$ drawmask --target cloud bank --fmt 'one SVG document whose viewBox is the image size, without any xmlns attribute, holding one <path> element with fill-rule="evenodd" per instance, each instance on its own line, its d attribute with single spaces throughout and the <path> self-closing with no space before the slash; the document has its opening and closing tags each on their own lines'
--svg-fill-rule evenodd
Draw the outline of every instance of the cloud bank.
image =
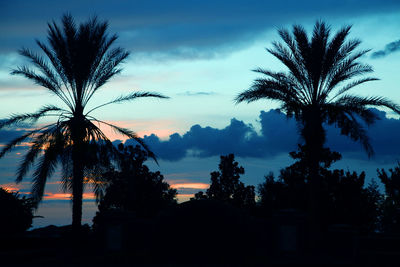
<svg viewBox="0 0 400 267">
<path fill-rule="evenodd" d="M 239 157 L 270 158 L 282 153 L 286 153 L 296 150 L 298 142 L 301 142 L 296 121 L 293 119 L 289 119 L 281 112 L 275 110 L 271 110 L 267 112 L 261 111 L 259 117 L 259 123 L 262 131 L 258 132 L 253 125 L 245 123 L 234 118 L 231 120 L 229 125 L 222 129 L 218 129 L 207 126 L 194 125 L 187 132 L 182 135 L 175 133 L 171 135 L 168 140 L 162 140 L 154 134 L 144 137 L 144 140 L 161 160 L 177 161 L 189 156 L 193 156 L 203 158 L 222 155 L 232 153 Z M 397 135 L 400 131 L 400 119 L 387 118 L 385 112 L 374 109 L 380 119 L 372 126 L 368 130 L 368 134 L 375 152 L 374 158 L 378 160 L 383 157 L 400 158 L 400 140 Z M 366 154 L 360 144 L 352 141 L 348 137 L 341 135 L 339 130 L 333 126 L 326 126 L 327 134 L 327 146 L 336 151 L 343 153 L 351 153 L 352 157 L 362 159 L 366 159 Z M 135 144 L 134 140 L 127 140 L 125 144 Z"/>
<path fill-rule="evenodd" d="M 32 46 L 34 38 L 44 39 L 46 32 L 46 23 L 54 19 L 58 20 L 63 13 L 69 12 L 79 20 L 86 19 L 91 15 L 97 14 L 101 19 L 106 19 L 110 21 L 111 31 L 119 34 L 122 45 L 136 53 L 142 52 L 154 54 L 159 53 L 170 57 L 191 58 L 209 58 L 252 42 L 266 31 L 282 25 L 289 24 L 307 18 L 316 18 L 334 16 L 351 16 L 381 13 L 400 9 L 400 2 L 396 0 L 365 0 L 361 6 L 358 1 L 335 0 L 317 1 L 301 1 L 289 0 L 285 1 L 233 0 L 212 1 L 182 0 L 160 1 L 156 0 L 140 1 L 128 1 L 120 0 L 110 1 L 100 0 L 95 2 L 87 0 L 54 1 L 50 0 L 29 1 L 15 0 L 13 1 L 0 1 L 0 51 L 12 51 L 24 45 Z"/>
<path fill-rule="evenodd" d="M 400 51 L 400 40 L 396 40 L 398 41 L 394 41 L 386 45 L 384 49 L 382 50 L 377 51 L 371 54 L 371 58 L 381 58 L 398 51 Z"/>
</svg>

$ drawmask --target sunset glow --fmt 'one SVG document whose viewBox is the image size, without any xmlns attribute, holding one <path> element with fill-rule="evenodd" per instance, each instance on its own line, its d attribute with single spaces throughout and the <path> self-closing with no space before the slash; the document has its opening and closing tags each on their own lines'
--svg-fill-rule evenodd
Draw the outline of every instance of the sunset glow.
<svg viewBox="0 0 400 267">
<path fill-rule="evenodd" d="M 178 194 L 177 197 L 177 202 L 180 203 L 187 201 L 188 201 L 195 196 L 193 195 L 195 194 Z"/>
<path fill-rule="evenodd" d="M 207 189 L 209 188 L 209 184 L 205 183 L 177 183 L 173 184 L 172 182 L 171 187 L 171 188 L 178 189 Z"/>
<path fill-rule="evenodd" d="M 69 193 L 52 193 L 48 192 L 50 193 L 45 193 L 45 195 L 43 197 L 44 200 L 71 200 L 71 194 Z M 83 200 L 94 200 L 95 198 L 95 197 L 94 193 L 90 192 L 86 193 L 83 193 Z"/>
<path fill-rule="evenodd" d="M 10 184 L 1 184 L 0 186 L 7 191 L 12 192 L 16 192 L 20 190 L 20 186 L 19 188 L 17 185 L 9 183 Z"/>
<path fill-rule="evenodd" d="M 168 138 L 172 134 L 177 130 L 173 128 L 172 129 L 171 124 L 174 124 L 174 121 L 166 120 L 160 120 L 146 121 L 146 122 L 138 120 L 138 121 L 133 120 L 131 121 L 105 121 L 108 123 L 116 125 L 120 127 L 129 129 L 134 131 L 139 137 L 143 137 L 146 135 L 156 134 L 159 138 L 164 139 Z M 98 124 L 99 128 L 103 131 L 108 138 L 113 141 L 116 140 L 126 141 L 128 138 L 116 132 L 111 128 L 102 124 Z"/>
</svg>

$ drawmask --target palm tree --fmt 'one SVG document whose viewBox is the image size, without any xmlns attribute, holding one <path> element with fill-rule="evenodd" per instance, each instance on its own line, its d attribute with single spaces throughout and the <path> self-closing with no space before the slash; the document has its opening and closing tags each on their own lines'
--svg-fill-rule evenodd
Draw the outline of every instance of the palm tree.
<svg viewBox="0 0 400 267">
<path fill-rule="evenodd" d="M 304 141 L 304 145 L 300 147 L 299 155 L 303 155 L 303 163 L 307 170 L 307 180 L 309 184 L 308 214 L 309 224 L 309 245 L 311 250 L 315 250 L 318 246 L 320 238 L 320 227 L 318 216 L 322 210 L 316 196 L 321 193 L 321 181 L 319 174 L 321 163 L 326 162 L 329 149 L 324 148 L 326 137 L 324 124 L 334 125 L 341 129 L 341 134 L 348 136 L 353 140 L 361 142 L 369 157 L 374 153 L 361 119 L 367 125 L 373 124 L 378 118 L 376 114 L 368 108 L 373 107 L 386 107 L 400 114 L 400 107 L 387 99 L 379 96 L 372 96 L 366 97 L 349 94 L 350 90 L 357 86 L 378 79 L 363 76 L 373 71 L 371 66 L 360 63 L 359 59 L 370 50 L 355 51 L 361 42 L 357 39 L 346 40 L 352 26 L 346 26 L 330 37 L 330 27 L 323 22 L 317 22 L 314 27 L 312 37 L 309 38 L 304 28 L 299 25 L 294 25 L 291 33 L 287 30 L 278 30 L 283 43 L 273 42 L 273 49 L 266 49 L 270 53 L 287 67 L 288 72 L 276 72 L 259 68 L 254 71 L 266 75 L 263 77 L 255 80 L 252 87 L 239 94 L 236 98 L 236 103 L 243 102 L 250 102 L 262 99 L 274 100 L 280 103 L 280 108 L 289 117 L 294 117 L 299 123 L 301 136 Z"/>
<path fill-rule="evenodd" d="M 36 123 L 42 117 L 56 117 L 56 122 L 44 125 L 29 131 L 25 134 L 8 143 L 0 152 L 0 158 L 20 143 L 30 139 L 31 145 L 18 168 L 16 182 L 21 182 L 34 163 L 37 162 L 33 175 L 31 194 L 38 204 L 42 198 L 47 180 L 54 172 L 58 164 L 62 165 L 62 183 L 65 190 L 72 191 L 72 225 L 74 230 L 78 230 L 81 225 L 82 211 L 82 197 L 85 184 L 93 184 L 96 192 L 100 189 L 102 182 L 96 174 L 102 167 L 107 167 L 110 163 L 117 151 L 111 142 L 99 127 L 102 125 L 110 127 L 118 133 L 136 140 L 155 159 L 154 155 L 134 132 L 95 118 L 91 115 L 93 111 L 104 106 L 133 100 L 138 98 L 147 97 L 167 98 L 161 94 L 146 92 L 134 92 L 125 96 L 121 96 L 99 106 L 89 109 L 87 105 L 95 93 L 111 78 L 122 71 L 118 66 L 128 57 L 129 53 L 121 48 L 111 48 L 117 37 L 116 35 L 109 36 L 107 32 L 108 26 L 107 22 L 100 22 L 97 18 L 93 18 L 77 26 L 71 15 L 64 15 L 60 26 L 53 22 L 48 24 L 48 44 L 36 41 L 44 56 L 27 49 L 21 49 L 18 53 L 30 60 L 34 68 L 23 66 L 13 70 L 11 74 L 23 76 L 49 90 L 63 102 L 63 106 L 46 105 L 33 113 L 14 115 L 1 123 L 0 128 L 15 125 L 22 122 Z"/>
<path fill-rule="evenodd" d="M 315 177 L 324 153 L 323 147 L 326 139 L 324 124 L 335 125 L 341 130 L 341 134 L 349 136 L 353 140 L 361 143 L 370 157 L 373 153 L 373 149 L 369 141 L 365 128 L 360 120 L 369 125 L 375 122 L 379 117 L 368 108 L 373 107 L 386 107 L 400 114 L 400 107 L 387 99 L 379 96 L 364 97 L 351 94 L 348 91 L 357 86 L 378 79 L 370 77 L 364 77 L 364 75 L 373 71 L 371 66 L 359 62 L 360 58 L 370 50 L 355 51 L 361 42 L 357 40 L 346 40 L 352 26 L 346 26 L 330 37 L 330 27 L 323 22 L 317 22 L 314 27 L 312 37 L 309 38 L 304 28 L 298 25 L 293 26 L 292 34 L 287 30 L 279 30 L 279 34 L 284 43 L 274 42 L 272 49 L 266 49 L 270 53 L 287 67 L 288 72 L 276 72 L 262 69 L 258 69 L 254 71 L 266 75 L 254 81 L 252 87 L 239 94 L 236 98 L 236 102 L 250 102 L 262 99 L 274 100 L 280 103 L 280 109 L 285 112 L 288 117 L 294 117 L 300 124 L 301 136 L 304 141 L 305 158 L 310 169 L 311 177 Z"/>
</svg>

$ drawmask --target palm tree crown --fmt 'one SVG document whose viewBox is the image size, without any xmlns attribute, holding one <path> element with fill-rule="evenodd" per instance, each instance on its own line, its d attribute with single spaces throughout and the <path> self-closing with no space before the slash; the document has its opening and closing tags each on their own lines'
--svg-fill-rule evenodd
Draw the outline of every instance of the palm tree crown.
<svg viewBox="0 0 400 267">
<path fill-rule="evenodd" d="M 239 94 L 236 98 L 236 102 L 250 102 L 262 99 L 268 99 L 277 101 L 281 104 L 280 108 L 289 116 L 294 116 L 301 124 L 301 135 L 310 153 L 317 157 L 325 142 L 325 134 L 323 123 L 334 124 L 341 129 L 341 133 L 356 141 L 360 141 L 368 154 L 372 155 L 373 151 L 364 127 L 359 121 L 360 119 L 369 125 L 379 118 L 369 108 L 374 106 L 381 107 L 386 107 L 400 114 L 400 107 L 387 99 L 379 96 L 364 97 L 350 94 L 349 90 L 361 84 L 378 79 L 371 77 L 364 77 L 364 75 L 373 72 L 371 66 L 359 62 L 360 58 L 368 52 L 368 50 L 355 51 L 361 42 L 357 40 L 346 40 L 352 26 L 344 27 L 331 37 L 330 32 L 330 27 L 323 22 L 317 22 L 314 27 L 312 37 L 309 38 L 304 28 L 298 25 L 293 26 L 292 34 L 287 30 L 279 30 L 279 34 L 284 43 L 274 42 L 272 49 L 266 49 L 270 53 L 287 67 L 288 72 L 276 72 L 262 69 L 258 69 L 254 71 L 265 75 L 265 77 L 256 79 L 251 88 Z"/>
<path fill-rule="evenodd" d="M 129 53 L 121 48 L 111 48 L 117 37 L 116 35 L 109 36 L 107 32 L 108 26 L 107 22 L 101 22 L 96 18 L 91 19 L 77 26 L 71 15 L 63 15 L 61 27 L 54 22 L 48 24 L 48 45 L 39 41 L 35 41 L 45 55 L 39 55 L 28 49 L 20 49 L 20 54 L 30 60 L 33 67 L 21 66 L 11 72 L 15 75 L 21 75 L 33 81 L 37 84 L 49 90 L 61 99 L 65 106 L 45 105 L 36 112 L 12 116 L 0 124 L 0 128 L 10 126 L 23 122 L 34 123 L 43 117 L 50 116 L 55 117 L 57 121 L 32 130 L 7 144 L 0 152 L 0 158 L 17 145 L 28 139 L 32 144 L 23 159 L 17 172 L 17 182 L 21 181 L 36 161 L 37 163 L 33 175 L 32 196 L 39 202 L 42 198 L 47 179 L 53 174 L 59 162 L 63 168 L 63 176 L 62 181 L 65 189 L 72 191 L 73 201 L 73 226 L 79 227 L 81 222 L 82 198 L 84 184 L 93 183 L 96 191 L 102 183 L 97 181 L 95 173 L 102 167 L 109 165 L 113 154 L 117 153 L 111 142 L 98 126 L 103 125 L 110 127 L 119 133 L 137 141 L 155 158 L 144 143 L 130 130 L 97 119 L 91 115 L 93 111 L 107 105 L 129 101 L 137 98 L 148 97 L 167 98 L 161 94 L 146 92 L 134 92 L 125 96 L 121 96 L 87 111 L 87 105 L 92 97 L 108 80 L 121 71 L 119 65 L 128 57 Z"/>
</svg>

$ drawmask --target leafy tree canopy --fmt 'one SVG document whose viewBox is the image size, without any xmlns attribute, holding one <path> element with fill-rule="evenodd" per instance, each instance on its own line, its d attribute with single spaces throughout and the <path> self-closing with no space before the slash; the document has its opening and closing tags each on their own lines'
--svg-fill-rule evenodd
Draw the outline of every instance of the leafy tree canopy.
<svg viewBox="0 0 400 267">
<path fill-rule="evenodd" d="M 100 213 L 114 210 L 134 212 L 140 217 L 149 217 L 154 216 L 160 210 L 176 203 L 176 197 L 177 191 L 171 188 L 159 171 L 155 172 L 150 171 L 148 167 L 144 163 L 150 155 L 139 146 L 125 146 L 121 144 L 118 147 L 118 166 L 109 170 L 102 174 L 103 180 L 107 185 L 103 193 L 99 194 L 100 201 L 99 208 Z"/>
<path fill-rule="evenodd" d="M 231 203 L 236 206 L 243 207 L 249 207 L 254 206 L 255 202 L 255 193 L 254 186 L 245 186 L 243 182 L 240 181 L 240 175 L 244 174 L 244 168 L 236 162 L 233 154 L 229 154 L 228 156 L 220 156 L 219 171 L 215 171 L 211 173 L 211 184 L 209 190 L 208 188 L 205 195 L 202 191 L 196 194 L 194 199 L 212 199 Z"/>
</svg>

